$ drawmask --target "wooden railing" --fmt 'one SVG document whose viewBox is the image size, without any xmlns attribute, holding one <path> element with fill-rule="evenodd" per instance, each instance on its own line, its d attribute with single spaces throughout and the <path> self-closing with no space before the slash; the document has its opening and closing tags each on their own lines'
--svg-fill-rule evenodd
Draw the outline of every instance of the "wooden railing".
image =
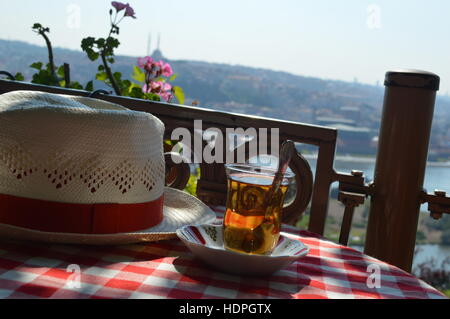
<svg viewBox="0 0 450 319">
<path fill-rule="evenodd" d="M 296 176 L 297 193 L 293 202 L 283 210 L 284 222 L 291 222 L 297 219 L 305 210 L 311 201 L 311 213 L 309 230 L 323 235 L 327 211 L 330 186 L 334 180 L 335 174 L 333 167 L 337 134 L 336 129 L 324 127 L 230 113 L 223 112 L 187 106 L 169 104 L 118 96 L 105 95 L 100 93 L 95 95 L 96 98 L 116 103 L 136 111 L 148 112 L 156 116 L 165 123 L 165 138 L 170 139 L 172 130 L 180 127 L 188 129 L 194 137 L 198 132 L 194 132 L 194 120 L 202 120 L 202 129 L 217 128 L 225 134 L 226 128 L 255 128 L 258 132 L 258 128 L 278 128 L 280 142 L 288 139 L 296 142 L 316 145 L 318 149 L 317 168 L 313 183 L 313 175 L 308 163 L 299 153 L 294 157 L 290 166 Z M 197 196 L 207 204 L 216 205 L 224 204 L 226 197 L 226 179 L 224 165 L 219 163 L 208 164 L 200 163 L 200 178 L 197 184 Z M 91 92 L 39 85 L 16 81 L 0 80 L 0 93 L 18 90 L 31 90 L 70 95 L 89 96 Z M 170 156 L 165 157 L 170 170 L 175 177 L 171 179 L 170 185 L 181 189 L 185 187 L 187 181 L 189 166 L 181 164 L 177 165 L 170 161 Z M 249 148 L 245 144 L 240 147 Z M 174 174 L 174 169 L 178 171 Z"/>
<path fill-rule="evenodd" d="M 363 203 L 367 196 L 371 196 L 372 205 L 366 241 L 366 252 L 409 271 L 411 267 L 420 202 L 428 201 L 435 217 L 450 210 L 450 199 L 440 193 L 436 195 L 428 194 L 422 191 L 423 179 L 431 122 L 427 120 L 425 125 L 416 125 L 419 118 L 426 116 L 428 120 L 433 112 L 436 87 L 426 87 L 436 76 L 425 75 L 429 81 L 424 81 L 424 75 L 413 72 L 406 73 L 406 85 L 402 86 L 405 72 L 393 72 L 395 83 L 387 82 L 388 88 L 393 87 L 391 91 L 387 90 L 380 137 L 380 145 L 375 172 L 375 182 L 369 185 L 365 183 L 363 172 L 355 171 L 348 173 L 336 172 L 333 168 L 338 131 L 332 128 L 212 110 L 193 107 L 148 101 L 99 93 L 94 97 L 115 103 L 136 111 L 149 112 L 162 120 L 166 127 L 165 138 L 170 139 L 172 130 L 180 127 L 188 129 L 195 137 L 194 120 L 202 120 L 202 129 L 216 128 L 226 135 L 226 128 L 256 128 L 267 128 L 269 133 L 271 128 L 279 128 L 279 142 L 286 140 L 318 146 L 316 170 L 314 177 L 307 160 L 299 153 L 293 159 L 290 167 L 295 174 L 296 188 L 295 199 L 283 211 L 283 222 L 294 223 L 310 204 L 310 219 L 308 230 L 323 235 L 325 228 L 331 184 L 339 181 L 339 199 L 345 206 L 344 214 L 339 241 L 346 245 L 350 232 L 354 208 Z M 226 197 L 226 180 L 224 164 L 218 163 L 200 163 L 200 178 L 197 185 L 197 196 L 206 203 L 212 205 L 224 205 Z M 70 95 L 89 96 L 91 92 L 39 85 L 9 80 L 0 80 L 0 94 L 17 90 L 31 90 Z M 167 155 L 166 160 L 169 186 L 181 189 L 185 187 L 190 175 L 190 166 L 184 163 L 176 164 L 171 160 L 171 156 Z M 397 139 L 392 142 L 398 146 L 395 153 L 401 161 L 408 159 L 408 165 L 403 168 L 397 159 L 388 153 L 393 152 L 391 143 L 387 143 L 392 137 L 382 130 L 389 130 L 386 121 L 398 129 Z M 414 105 L 416 114 L 405 121 L 407 125 L 390 113 L 401 108 L 394 106 L 403 103 L 404 107 Z M 419 147 L 408 147 L 408 143 L 398 139 L 404 139 L 409 134 L 417 139 Z M 386 181 L 382 177 L 389 171 L 392 175 L 393 169 L 401 171 L 402 180 L 398 180 L 397 175 Z M 412 205 L 398 205 L 394 197 L 402 194 L 401 200 L 414 203 Z M 398 99 L 395 94 L 399 89 L 402 95 L 410 97 L 406 102 Z M 411 80 L 418 79 L 419 85 L 411 86 Z M 248 142 L 240 146 L 247 151 L 249 146 Z M 400 211 L 391 211 L 394 206 L 399 207 Z M 386 197 L 387 188 L 391 195 Z M 406 176 L 414 176 L 413 180 Z"/>
</svg>

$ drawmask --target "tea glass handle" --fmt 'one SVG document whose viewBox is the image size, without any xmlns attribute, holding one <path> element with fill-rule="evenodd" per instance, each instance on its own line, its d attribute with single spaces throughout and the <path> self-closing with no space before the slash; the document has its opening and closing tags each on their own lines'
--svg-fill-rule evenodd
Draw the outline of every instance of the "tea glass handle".
<svg viewBox="0 0 450 319">
<path fill-rule="evenodd" d="M 166 186 L 182 190 L 185 188 L 189 180 L 191 173 L 189 164 L 183 161 L 183 157 L 179 153 L 173 152 L 164 152 L 166 171 Z"/>
</svg>

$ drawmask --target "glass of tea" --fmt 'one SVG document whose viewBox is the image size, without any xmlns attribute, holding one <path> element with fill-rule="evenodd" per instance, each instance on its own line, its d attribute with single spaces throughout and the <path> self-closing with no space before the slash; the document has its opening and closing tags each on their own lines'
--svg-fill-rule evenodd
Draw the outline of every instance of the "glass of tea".
<svg viewBox="0 0 450 319">
<path fill-rule="evenodd" d="M 223 232 L 224 248 L 240 253 L 260 255 L 267 255 L 271 253 L 278 243 L 280 233 L 281 221 L 281 215 L 284 199 L 290 183 L 294 178 L 294 174 L 289 171 L 285 173 L 282 183 L 277 192 L 270 198 L 269 194 L 276 171 L 275 169 L 261 167 L 250 165 L 230 164 L 225 166 L 227 175 L 227 196 L 226 211 L 223 222 Z"/>
</svg>

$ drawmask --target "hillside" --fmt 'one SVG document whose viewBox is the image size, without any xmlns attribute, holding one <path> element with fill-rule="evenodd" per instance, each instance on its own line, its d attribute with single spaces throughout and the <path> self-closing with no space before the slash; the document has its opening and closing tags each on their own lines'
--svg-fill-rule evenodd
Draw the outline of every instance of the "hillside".
<svg viewBox="0 0 450 319">
<path fill-rule="evenodd" d="M 186 105 L 194 100 L 198 101 L 200 107 L 210 108 L 227 111 L 330 126 L 339 128 L 338 153 L 372 155 L 376 152 L 376 146 L 371 142 L 378 135 L 384 87 L 357 83 L 322 79 L 251 67 L 197 61 L 164 59 L 170 62 L 178 76 L 174 83 L 184 89 L 186 96 Z M 26 80 L 30 80 L 34 70 L 28 67 L 32 63 L 38 61 L 47 62 L 47 47 L 32 45 L 21 41 L 0 40 L 0 69 L 13 73 L 22 72 Z M 440 96 L 437 100 L 434 120 L 430 154 L 437 160 L 448 160 L 450 156 L 450 98 Z M 89 61 L 84 52 L 59 48 L 54 48 L 55 64 L 60 65 L 65 62 L 71 64 L 71 79 L 83 83 L 93 79 L 98 63 Z M 136 65 L 137 57 L 117 56 L 112 70 L 121 72 L 126 77 L 131 78 L 132 65 Z M 103 84 L 97 81 L 94 88 L 102 88 Z"/>
<path fill-rule="evenodd" d="M 189 100 L 198 100 L 201 106 L 246 112 L 254 114 L 282 117 L 300 121 L 310 121 L 307 115 L 300 111 L 317 108 L 335 108 L 345 105 L 354 105 L 360 103 L 365 103 L 379 107 L 381 103 L 383 89 L 379 87 L 300 76 L 287 73 L 241 66 L 191 61 L 170 61 L 178 77 L 175 83 L 183 87 Z M 25 75 L 27 81 L 34 71 L 27 66 L 36 61 L 47 61 L 47 48 L 18 41 L 0 40 L 0 69 L 14 73 L 21 72 Z M 55 61 L 58 65 L 67 61 L 71 66 L 73 80 L 83 83 L 91 80 L 96 70 L 97 63 L 93 63 L 88 60 L 83 52 L 58 48 L 54 48 Z M 126 75 L 130 76 L 132 67 L 136 63 L 136 57 L 122 56 L 117 56 L 113 69 L 119 71 Z M 284 112 L 280 112 L 280 108 L 291 111 L 288 117 Z"/>
</svg>

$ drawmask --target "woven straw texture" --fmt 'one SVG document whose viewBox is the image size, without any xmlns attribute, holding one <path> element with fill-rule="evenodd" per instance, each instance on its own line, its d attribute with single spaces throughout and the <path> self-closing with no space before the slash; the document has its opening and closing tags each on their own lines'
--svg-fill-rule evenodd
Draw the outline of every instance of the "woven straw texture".
<svg viewBox="0 0 450 319">
<path fill-rule="evenodd" d="M 0 224 L 0 235 L 27 240 L 63 243 L 78 243 L 96 245 L 112 245 L 161 240 L 174 238 L 176 229 L 184 225 L 206 223 L 213 221 L 216 217 L 215 213 L 198 199 L 181 191 L 164 187 L 165 177 L 165 168 L 163 150 L 164 125 L 159 119 L 147 113 L 131 111 L 121 106 L 107 102 L 89 98 L 58 95 L 40 92 L 17 91 L 0 95 L 0 194 L 58 202 L 87 204 L 98 203 L 142 203 L 152 201 L 164 195 L 164 219 L 159 225 L 138 232 L 100 235 L 44 232 L 8 225 Z"/>
<path fill-rule="evenodd" d="M 164 163 L 162 150 L 164 125 L 160 120 L 148 113 L 130 111 L 118 105 L 82 97 L 71 98 L 47 93 L 18 91 L 0 95 L 0 193 L 37 199 L 73 203 L 136 203 L 152 201 L 162 196 L 164 185 Z"/>
</svg>

